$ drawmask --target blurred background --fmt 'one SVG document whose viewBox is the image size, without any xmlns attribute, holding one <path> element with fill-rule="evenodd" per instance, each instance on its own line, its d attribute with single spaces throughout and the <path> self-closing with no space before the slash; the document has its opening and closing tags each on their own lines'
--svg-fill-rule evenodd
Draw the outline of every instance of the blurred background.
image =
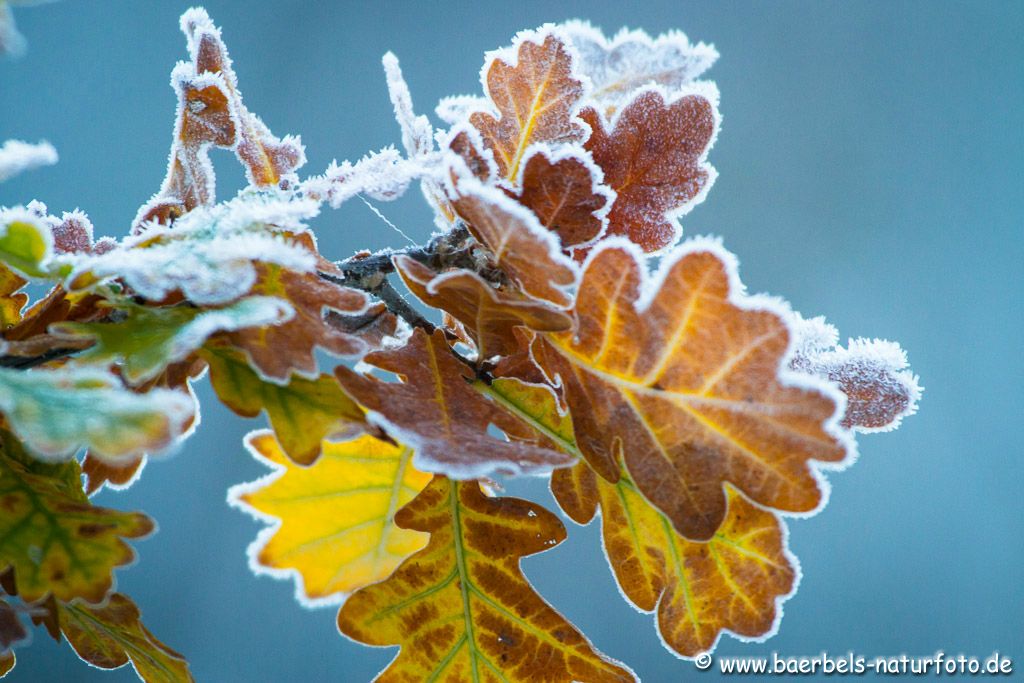
<svg viewBox="0 0 1024 683">
<path fill-rule="evenodd" d="M 379 58 L 389 48 L 399 56 L 419 112 L 427 114 L 444 94 L 478 93 L 483 51 L 506 45 L 517 30 L 572 17 L 584 17 L 611 33 L 624 25 L 658 33 L 675 27 L 716 46 L 723 57 L 708 75 L 721 87 L 723 127 L 710 158 L 721 175 L 706 201 L 682 220 L 686 234 L 722 234 L 749 289 L 785 296 L 806 317 L 825 313 L 844 335 L 890 338 L 903 344 L 926 389 L 920 411 L 893 434 L 862 436 L 857 465 L 832 476 L 832 502 L 815 518 L 789 521 L 792 548 L 805 573 L 798 594 L 787 602 L 779 635 L 758 645 L 723 637 L 715 655 L 933 654 L 936 650 L 985 657 L 998 649 L 1024 671 L 1024 455 L 1021 445 L 1024 252 L 1024 2 L 986 2 L 613 2 L 341 2 L 210 0 L 204 3 L 224 32 L 247 104 L 278 134 L 301 133 L 309 160 L 304 173 L 320 173 L 332 159 L 351 159 L 398 141 Z M 225 503 L 226 488 L 266 473 L 241 447 L 243 433 L 264 423 L 236 417 L 216 402 L 206 380 L 197 387 L 205 409 L 198 432 L 175 457 L 150 463 L 133 489 L 98 494 L 97 504 L 149 512 L 161 525 L 158 534 L 137 544 L 138 563 L 118 574 L 118 587 L 136 600 L 156 637 L 187 655 L 198 681 L 368 681 L 394 656 L 394 650 L 365 648 L 337 635 L 334 608 L 306 611 L 293 600 L 294 585 L 249 573 L 245 550 L 262 525 Z M 139 206 L 157 190 L 166 168 L 175 101 L 167 79 L 174 62 L 187 56 L 177 17 L 190 3 L 71 0 L 14 10 L 29 51 L 21 59 L 0 61 L 0 139 L 51 140 L 62 161 L 0 185 L 0 205 L 44 201 L 54 213 L 81 207 L 101 234 L 122 236 Z M 621 599 L 601 552 L 597 525 L 582 529 L 567 521 L 571 538 L 560 547 L 523 563 L 541 593 L 605 651 L 653 682 L 715 677 L 673 657 L 658 641 L 652 617 L 636 612 Z M 315 221 L 322 252 L 333 259 L 403 241 L 358 200 Z M 130 681 L 131 669 L 99 673 L 37 630 L 33 646 L 20 650 L 13 681 Z M 416 240 L 433 228 L 418 191 L 408 197 L 379 209 Z M 219 198 L 233 197 L 244 178 L 230 153 L 215 153 Z M 541 480 L 509 482 L 508 491 L 554 506 Z"/>
</svg>

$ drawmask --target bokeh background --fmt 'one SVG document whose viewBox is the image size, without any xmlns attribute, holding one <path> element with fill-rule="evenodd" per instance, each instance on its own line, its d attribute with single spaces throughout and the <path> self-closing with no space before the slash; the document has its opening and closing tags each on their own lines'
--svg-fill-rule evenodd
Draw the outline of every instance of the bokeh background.
<svg viewBox="0 0 1024 683">
<path fill-rule="evenodd" d="M 791 545 L 805 572 L 776 637 L 755 645 L 724 636 L 716 655 L 912 654 L 1008 654 L 1024 669 L 1024 451 L 1021 447 L 1024 226 L 1024 3 L 1016 2 L 597 2 L 341 2 L 209 0 L 205 4 L 224 31 L 247 103 L 277 134 L 300 133 L 308 149 L 308 173 L 398 141 L 379 60 L 387 48 L 398 53 L 419 111 L 428 113 L 443 95 L 478 92 L 483 51 L 505 45 L 517 30 L 580 15 L 611 32 L 624 25 L 660 32 L 681 27 L 692 39 L 713 42 L 723 56 L 710 74 L 722 91 L 723 128 L 710 158 L 721 174 L 707 200 L 683 220 L 687 234 L 717 233 L 740 258 L 747 287 L 787 297 L 804 315 L 826 314 L 844 335 L 899 339 L 927 389 L 919 412 L 894 434 L 862 436 L 859 463 L 832 476 L 831 504 L 812 520 L 790 520 Z M 148 466 L 140 482 L 127 492 L 102 492 L 98 504 L 149 511 L 161 525 L 157 535 L 137 544 L 139 562 L 118 575 L 119 587 L 136 599 L 156 636 L 186 654 L 199 681 L 367 681 L 391 659 L 394 650 L 364 648 L 337 635 L 334 608 L 307 611 L 293 601 L 293 584 L 250 575 L 244 550 L 262 526 L 225 503 L 226 487 L 266 473 L 242 450 L 241 437 L 262 422 L 239 419 L 217 404 L 203 381 L 203 423 L 181 453 Z M 20 60 L 0 62 L 0 138 L 53 141 L 62 162 L 0 185 L 0 205 L 42 200 L 55 212 L 81 207 L 103 235 L 124 235 L 137 207 L 157 189 L 165 170 L 175 104 L 167 75 L 186 50 L 177 26 L 185 1 L 71 0 L 14 10 L 30 49 Z M 652 619 L 622 602 L 600 551 L 598 531 L 570 524 L 570 540 L 524 565 L 541 592 L 608 653 L 653 682 L 715 677 L 675 658 L 658 643 Z M 355 201 L 315 222 L 324 254 L 334 257 L 403 242 L 362 204 Z M 14 681 L 129 681 L 130 668 L 107 674 L 89 669 L 38 630 L 33 646 L 20 651 Z M 416 192 L 380 210 L 415 239 L 430 233 L 430 216 Z M 243 174 L 229 153 L 216 154 L 220 198 L 233 195 Z M 510 482 L 509 491 L 551 503 L 542 482 Z"/>
</svg>

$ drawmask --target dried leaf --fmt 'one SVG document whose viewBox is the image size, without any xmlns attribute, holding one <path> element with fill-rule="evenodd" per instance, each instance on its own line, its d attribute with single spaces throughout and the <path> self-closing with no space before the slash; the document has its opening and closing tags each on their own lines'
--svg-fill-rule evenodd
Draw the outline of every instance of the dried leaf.
<svg viewBox="0 0 1024 683">
<path fill-rule="evenodd" d="M 496 188 L 483 185 L 474 178 L 461 178 L 457 185 L 458 198 L 452 202 L 455 210 L 465 220 L 472 235 L 491 251 L 498 266 L 516 282 L 527 295 L 561 306 L 568 306 L 572 302 L 565 290 L 575 283 L 577 270 L 574 262 L 563 254 L 557 236 L 542 226 L 534 214 Z"/>
<path fill-rule="evenodd" d="M 14 653 L 12 650 L 11 652 L 0 654 L 0 678 L 5 677 L 8 673 L 14 669 L 16 662 L 16 658 Z M 2 11 L 1 7 L 0 11 Z"/>
<path fill-rule="evenodd" d="M 149 683 L 181 683 L 194 680 L 183 656 L 162 643 L 142 624 L 139 609 L 129 598 L 119 593 L 113 593 L 105 605 L 97 607 L 75 603 L 60 605 L 60 621 L 64 635 L 80 658 L 91 665 L 103 669 L 116 669 L 130 662 L 140 679 Z"/>
<path fill-rule="evenodd" d="M 183 360 L 201 346 L 207 338 L 217 332 L 279 324 L 292 316 L 291 306 L 282 300 L 269 297 L 253 296 L 219 309 L 201 309 L 189 306 L 147 307 L 127 302 L 116 304 L 101 304 L 101 308 L 119 312 L 118 322 L 95 322 L 91 323 L 63 322 L 52 325 L 49 330 L 59 337 L 70 340 L 95 340 L 95 345 L 76 357 L 77 362 L 109 364 L 119 361 L 122 376 L 132 385 L 138 385 L 154 378 L 170 364 Z"/>
<path fill-rule="evenodd" d="M 394 262 L 409 290 L 425 303 L 448 312 L 461 322 L 472 339 L 481 359 L 513 353 L 518 349 L 513 331 L 519 326 L 538 331 L 564 331 L 572 327 L 572 319 L 563 312 L 543 303 L 521 297 L 510 291 L 497 289 L 469 270 L 455 270 L 439 274 L 408 256 L 396 256 Z"/>
<path fill-rule="evenodd" d="M 154 454 L 169 449 L 189 429 L 195 413 L 194 398 L 177 391 L 159 388 L 140 395 L 124 388 L 117 377 L 107 372 L 85 367 L 70 367 L 61 369 L 20 371 L 0 368 L 0 407 L 12 429 L 36 455 L 49 460 L 67 459 L 84 446 L 95 455 L 109 460 L 134 459 L 146 453 Z"/>
<path fill-rule="evenodd" d="M 0 571 L 13 568 L 19 595 L 28 603 L 39 601 L 51 593 L 59 600 L 66 601 L 79 598 L 94 604 L 102 601 L 113 584 L 112 570 L 132 561 L 135 555 L 123 539 L 144 537 L 154 529 L 153 522 L 143 514 L 121 512 L 91 505 L 81 487 L 79 466 L 74 460 L 58 465 L 39 463 L 27 456 L 10 434 L 4 434 L 0 465 Z"/>
<path fill-rule="evenodd" d="M 87 452 L 81 466 L 85 481 L 84 488 L 87 495 L 91 496 L 105 486 L 115 490 L 121 490 L 127 488 L 138 479 L 147 461 L 145 456 L 120 460 L 116 462 L 108 462 Z"/>
<path fill-rule="evenodd" d="M 594 129 L 585 146 L 604 173 L 604 182 L 617 193 L 609 215 L 608 234 L 625 236 L 648 252 L 660 250 L 676 242 L 682 232 L 675 217 L 685 213 L 702 200 L 714 179 L 716 171 L 704 160 L 718 130 L 717 95 L 709 86 L 695 93 L 669 100 L 660 90 L 645 89 L 621 109 L 609 126 L 593 108 L 584 109 L 580 116 Z"/>
<path fill-rule="evenodd" d="M 455 482 L 439 476 L 395 517 L 399 527 L 431 533 L 428 546 L 404 562 L 388 580 L 359 590 L 342 606 L 337 619 L 342 634 L 366 644 L 380 646 L 401 645 L 400 653 L 376 681 L 501 681 L 574 680 L 592 683 L 635 680 L 629 671 L 597 652 L 585 637 L 535 593 L 519 568 L 520 558 L 546 550 L 565 539 L 565 529 L 555 516 L 536 504 L 513 498 L 488 498 L 475 482 Z"/>
<path fill-rule="evenodd" d="M 845 428 L 864 433 L 881 432 L 897 429 L 903 418 L 915 413 L 922 393 L 918 377 L 910 371 L 905 353 L 898 343 L 884 340 L 850 339 L 846 348 L 838 345 L 838 331 L 820 318 L 802 321 L 798 329 L 798 347 L 790 363 L 792 368 L 836 383 L 848 399 L 841 425 Z"/>
<path fill-rule="evenodd" d="M 583 93 L 583 85 L 575 74 L 571 55 L 557 35 L 549 33 L 521 33 L 511 48 L 490 54 L 481 77 L 497 113 L 475 112 L 470 115 L 470 121 L 480 132 L 486 145 L 493 152 L 501 177 L 510 180 L 517 178 L 526 150 L 536 142 L 552 143 L 582 141 L 586 131 L 575 115 L 575 109 Z"/>
<path fill-rule="evenodd" d="M 603 172 L 582 149 L 564 148 L 557 152 L 540 146 L 531 152 L 523 166 L 522 174 L 517 183 L 519 201 L 533 211 L 542 225 L 558 235 L 563 247 L 570 248 L 591 242 L 602 235 L 607 225 L 607 216 L 616 194 L 603 184 Z"/>
<path fill-rule="evenodd" d="M 21 311 L 27 303 L 29 298 L 27 294 L 19 290 L 28 282 L 18 275 L 4 264 L 0 262 L 0 331 L 4 330 L 21 320 Z"/>
<path fill-rule="evenodd" d="M 17 610 L 16 610 L 4 600 L 0 598 L 0 655 L 8 654 L 14 645 L 26 639 L 28 634 Z M 1 667 L 0 673 L 5 673 Z"/>
<path fill-rule="evenodd" d="M 790 312 L 774 300 L 744 296 L 733 257 L 712 240 L 690 241 L 663 259 L 661 272 L 648 279 L 637 252 L 621 241 L 604 244 L 588 261 L 576 301 L 576 332 L 546 336 L 533 346 L 534 356 L 550 377 L 560 377 L 581 451 L 597 472 L 611 483 L 618 481 L 620 455 L 641 492 L 670 519 L 681 536 L 694 540 L 710 540 L 726 516 L 725 482 L 729 482 L 758 504 L 790 512 L 812 512 L 823 503 L 822 485 L 811 461 L 841 463 L 851 448 L 838 427 L 840 394 L 825 383 L 782 367 L 790 348 Z"/>
<path fill-rule="evenodd" d="M 279 443 L 292 461 L 306 466 L 317 460 L 321 452 L 321 442 L 327 438 L 340 438 L 353 435 L 370 428 L 365 422 L 363 413 L 357 404 L 344 393 L 334 376 L 324 374 L 313 380 L 292 375 L 286 384 L 265 381 L 251 368 L 242 354 L 226 345 L 210 343 L 200 353 L 209 364 L 211 383 L 219 398 L 236 414 L 251 418 L 265 411 Z"/>
<path fill-rule="evenodd" d="M 365 357 L 365 363 L 400 376 L 402 382 L 386 382 L 359 374 L 343 366 L 336 368 L 335 372 L 345 390 L 371 412 L 370 420 L 381 425 L 384 430 L 416 451 L 415 467 L 424 471 L 441 472 L 457 478 L 477 478 L 497 471 L 515 474 L 544 472 L 573 462 L 571 457 L 557 451 L 522 443 L 511 443 L 488 436 L 488 426 L 493 425 L 509 434 L 530 434 L 530 430 L 516 418 L 474 391 L 467 383 L 474 379 L 472 371 L 454 357 L 442 331 L 437 330 L 430 336 L 417 328 L 405 347 L 393 350 L 373 352 Z"/>
<path fill-rule="evenodd" d="M 412 449 L 366 435 L 341 443 L 323 442 L 323 455 L 310 467 L 300 467 L 288 458 L 268 431 L 250 433 L 245 444 L 255 458 L 275 471 L 252 483 L 235 486 L 229 493 L 230 503 L 273 525 L 262 532 L 249 549 L 250 565 L 255 573 L 296 579 L 296 596 L 301 602 L 311 604 L 338 602 L 354 591 L 387 578 L 404 559 L 427 545 L 427 535 L 395 526 L 394 514 L 427 486 L 431 476 L 416 470 L 411 463 Z"/>
<path fill-rule="evenodd" d="M 577 67 L 591 82 L 590 98 L 597 101 L 605 114 L 609 116 L 640 87 L 654 83 L 672 92 L 680 91 L 713 65 L 719 56 L 714 47 L 702 43 L 692 44 L 682 32 L 672 30 L 653 39 L 643 31 L 623 29 L 610 40 L 599 30 L 584 21 L 569 21 L 561 27 L 579 56 Z"/>
</svg>

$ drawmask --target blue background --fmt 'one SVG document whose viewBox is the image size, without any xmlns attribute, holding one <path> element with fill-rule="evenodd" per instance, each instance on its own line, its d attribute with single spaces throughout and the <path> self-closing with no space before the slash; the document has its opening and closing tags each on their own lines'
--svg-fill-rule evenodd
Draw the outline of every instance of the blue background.
<svg viewBox="0 0 1024 683">
<path fill-rule="evenodd" d="M 426 114 L 443 94 L 476 93 L 483 51 L 507 44 L 516 30 L 580 15 L 611 32 L 625 24 L 657 32 L 675 28 L 716 45 L 723 56 L 710 73 L 722 91 L 723 128 L 710 158 L 721 174 L 707 201 L 683 220 L 687 234 L 718 233 L 739 257 L 748 288 L 785 296 L 805 315 L 826 314 L 845 336 L 876 336 L 900 340 L 927 389 L 920 412 L 894 434 L 860 437 L 861 460 L 847 472 L 833 474 L 831 504 L 815 519 L 790 521 L 791 545 L 805 572 L 776 637 L 761 645 L 722 639 L 716 655 L 845 653 L 929 655 L 936 650 L 986 656 L 996 649 L 1024 663 L 1024 465 L 1021 442 L 1024 124 L 1024 3 L 827 2 L 572 2 L 350 3 L 210 0 L 206 5 L 225 33 L 247 102 L 277 134 L 301 133 L 309 155 L 308 174 L 399 140 L 378 59 L 387 48 L 399 54 L 418 109 Z M 388 662 L 394 652 L 364 648 L 336 635 L 333 608 L 307 612 L 293 601 L 293 585 L 250 575 L 244 550 L 261 526 L 225 503 L 225 488 L 265 473 L 241 448 L 241 435 L 262 423 L 238 418 L 216 403 L 205 381 L 203 425 L 179 455 L 150 465 L 130 492 L 99 494 L 97 503 L 150 512 L 160 523 L 160 533 L 138 544 L 138 565 L 119 573 L 119 587 L 137 600 L 153 633 L 188 656 L 199 681 L 366 681 Z M 62 156 L 58 166 L 29 173 L 0 186 L 0 205 L 41 199 L 55 212 L 82 207 L 103 234 L 119 236 L 164 176 L 174 105 L 167 74 L 186 51 L 176 21 L 188 3 L 78 0 L 15 10 L 30 51 L 21 60 L 0 62 L 0 138 L 51 139 Z M 606 653 L 626 662 L 648 681 L 677 681 L 698 674 L 659 645 L 652 620 L 621 601 L 600 551 L 597 529 L 571 526 L 569 542 L 524 564 L 538 588 Z M 401 239 L 356 201 L 316 221 L 324 254 L 340 259 L 358 248 L 401 244 Z M 90 670 L 38 631 L 33 646 L 21 650 L 13 681 L 133 681 L 130 669 L 108 674 Z M 416 193 L 381 210 L 416 239 L 432 229 L 428 212 Z M 242 182 L 241 168 L 224 152 L 216 154 L 221 199 L 232 195 Z M 510 491 L 551 502 L 540 481 L 511 483 Z"/>
</svg>

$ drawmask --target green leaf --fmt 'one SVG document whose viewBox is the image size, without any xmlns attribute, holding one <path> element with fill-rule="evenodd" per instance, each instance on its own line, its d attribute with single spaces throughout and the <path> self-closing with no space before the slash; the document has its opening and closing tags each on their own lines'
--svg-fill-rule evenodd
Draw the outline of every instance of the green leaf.
<svg viewBox="0 0 1024 683">
<path fill-rule="evenodd" d="M 51 325 L 50 333 L 72 339 L 94 339 L 97 343 L 76 358 L 82 362 L 105 363 L 121 361 L 124 378 L 132 385 L 138 385 L 158 375 L 167 365 L 182 360 L 204 343 L 208 337 L 219 331 L 229 331 L 284 322 L 294 314 L 291 306 L 281 299 L 258 296 L 244 299 L 224 308 L 202 309 L 189 306 L 147 307 L 127 302 L 109 306 L 123 313 L 124 317 L 116 322 L 96 322 L 88 323 L 64 322 Z"/>
<path fill-rule="evenodd" d="M 154 529 L 153 522 L 143 514 L 116 511 L 91 505 L 82 489 L 79 465 L 73 460 L 59 464 L 40 463 L 31 459 L 10 432 L 0 432 L 0 511 L 0 574 L 12 567 L 19 595 L 27 603 L 39 601 L 51 592 L 58 600 L 67 601 L 78 598 L 95 603 L 102 601 L 111 587 L 113 569 L 133 561 L 134 553 L 123 539 L 143 537 Z"/>
<path fill-rule="evenodd" d="M 28 210 L 20 207 L 0 211 L 0 260 L 26 275 L 32 277 L 47 277 L 49 273 L 46 267 L 52 253 L 52 237 L 50 229 L 41 220 Z"/>
<path fill-rule="evenodd" d="M 51 460 L 67 459 L 84 446 L 96 455 L 107 459 L 132 458 L 165 450 L 174 444 L 190 425 L 194 415 L 194 399 L 182 392 L 159 388 L 138 395 L 123 387 L 117 377 L 110 373 L 89 368 L 68 367 L 54 370 L 40 369 L 25 371 L 0 368 L 0 411 L 5 414 L 11 428 L 36 455 Z"/>
</svg>

